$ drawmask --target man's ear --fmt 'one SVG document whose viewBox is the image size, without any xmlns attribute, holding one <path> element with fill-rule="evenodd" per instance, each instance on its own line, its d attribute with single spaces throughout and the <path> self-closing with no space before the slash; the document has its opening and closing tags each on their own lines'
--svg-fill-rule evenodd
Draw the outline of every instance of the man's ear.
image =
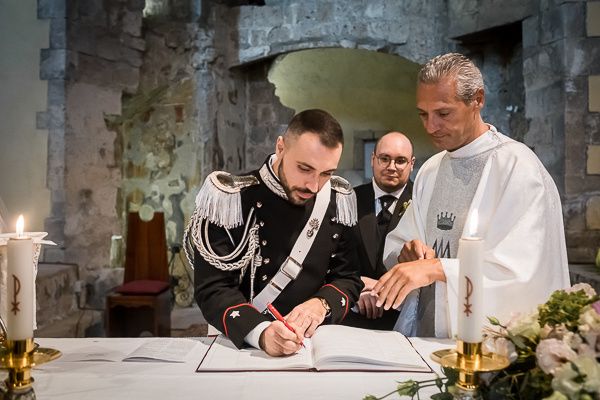
<svg viewBox="0 0 600 400">
<path fill-rule="evenodd" d="M 483 89 L 479 89 L 476 93 L 474 97 L 474 99 L 475 107 L 479 109 L 480 110 L 482 109 L 485 103 L 485 96 L 484 91 Z"/>
<path fill-rule="evenodd" d="M 285 148 L 285 144 L 283 136 L 278 136 L 276 143 L 275 154 L 279 157 L 284 150 Z"/>
</svg>

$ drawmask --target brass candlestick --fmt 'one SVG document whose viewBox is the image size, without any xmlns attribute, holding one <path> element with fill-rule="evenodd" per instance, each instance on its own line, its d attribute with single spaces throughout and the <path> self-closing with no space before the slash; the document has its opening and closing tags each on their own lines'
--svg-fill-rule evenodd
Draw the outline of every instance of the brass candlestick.
<svg viewBox="0 0 600 400">
<path fill-rule="evenodd" d="M 509 365 L 509 361 L 506 357 L 493 353 L 484 355 L 482 352 L 481 342 L 473 343 L 465 342 L 458 339 L 456 349 L 444 349 L 431 353 L 431 359 L 444 367 L 458 371 L 459 375 L 457 384 L 458 392 L 455 397 L 462 400 L 473 399 L 478 398 L 478 389 L 479 385 L 478 378 L 478 373 L 498 371 L 505 368 Z"/>
<path fill-rule="evenodd" d="M 60 351 L 48 348 L 41 348 L 35 343 L 33 338 L 29 338 L 24 340 L 10 340 L 6 339 L 6 332 L 4 329 L 4 323 L 0 317 L 0 368 L 8 371 L 8 377 L 5 382 L 7 389 L 7 393 L 2 397 L 11 399 L 16 398 L 35 398 L 33 391 L 31 386 L 34 380 L 31 374 L 31 369 L 35 366 L 49 362 L 57 358 L 61 355 Z"/>
</svg>

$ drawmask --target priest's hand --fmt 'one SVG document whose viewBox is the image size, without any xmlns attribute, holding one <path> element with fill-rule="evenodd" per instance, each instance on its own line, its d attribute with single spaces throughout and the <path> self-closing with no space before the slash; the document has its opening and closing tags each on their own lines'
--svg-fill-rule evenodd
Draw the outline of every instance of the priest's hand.
<svg viewBox="0 0 600 400">
<path fill-rule="evenodd" d="M 326 315 L 326 311 L 320 299 L 316 298 L 312 298 L 298 305 L 285 317 L 286 321 L 295 329 L 298 336 L 301 337 L 311 337 L 319 325 L 323 323 Z"/>
<path fill-rule="evenodd" d="M 302 337 L 291 331 L 280 321 L 274 321 L 260 334 L 259 343 L 261 349 L 271 356 L 282 356 L 294 354 L 300 350 L 302 341 Z"/>
<path fill-rule="evenodd" d="M 379 297 L 377 302 L 377 306 L 383 306 L 385 310 L 394 309 L 398 308 L 402 303 L 406 297 L 412 290 L 427 286 L 435 281 L 447 281 L 440 261 L 437 259 L 425 259 L 398 264 L 393 267 L 379 279 L 373 290 Z"/>
<path fill-rule="evenodd" d="M 420 240 L 413 240 L 405 243 L 398 257 L 398 262 L 400 263 L 418 260 L 423 259 L 432 259 L 436 257 L 435 251 Z"/>
<path fill-rule="evenodd" d="M 373 287 L 374 288 L 378 281 L 369 277 L 361 276 L 361 279 L 365 285 L 356 304 L 358 308 L 360 314 L 364 316 L 369 319 L 376 319 L 381 317 L 383 313 L 383 307 L 377 307 L 376 304 L 378 298 L 376 294 L 372 292 Z"/>
</svg>

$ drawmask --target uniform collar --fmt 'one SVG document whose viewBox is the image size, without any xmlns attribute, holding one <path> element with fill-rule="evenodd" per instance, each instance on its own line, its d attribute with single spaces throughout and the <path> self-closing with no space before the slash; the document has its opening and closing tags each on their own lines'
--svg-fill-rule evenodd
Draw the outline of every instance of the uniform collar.
<svg viewBox="0 0 600 400">
<path fill-rule="evenodd" d="M 271 154 L 267 159 L 259 170 L 259 174 L 261 178 L 267 187 L 274 193 L 283 199 L 288 200 L 288 198 L 283 188 L 279 179 L 275 173 L 274 174 L 273 165 L 276 160 L 276 154 Z"/>
</svg>

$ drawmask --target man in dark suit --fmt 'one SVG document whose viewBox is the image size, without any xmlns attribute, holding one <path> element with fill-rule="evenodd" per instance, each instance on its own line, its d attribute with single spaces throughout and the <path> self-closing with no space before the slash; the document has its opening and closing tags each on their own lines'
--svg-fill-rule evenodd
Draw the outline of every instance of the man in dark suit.
<svg viewBox="0 0 600 400">
<path fill-rule="evenodd" d="M 365 286 L 356 305 L 346 318 L 343 324 L 362 328 L 392 330 L 399 313 L 394 310 L 384 311 L 382 307 L 376 307 L 377 298 L 370 293 L 377 281 L 387 270 L 382 261 L 382 254 L 387 233 L 396 227 L 412 196 L 412 182 L 409 178 L 414 166 L 415 159 L 411 142 L 403 133 L 391 132 L 379 138 L 371 158 L 373 177 L 372 181 L 355 188 L 357 200 L 358 223 L 353 230 L 358 246 L 361 278 Z"/>
</svg>

